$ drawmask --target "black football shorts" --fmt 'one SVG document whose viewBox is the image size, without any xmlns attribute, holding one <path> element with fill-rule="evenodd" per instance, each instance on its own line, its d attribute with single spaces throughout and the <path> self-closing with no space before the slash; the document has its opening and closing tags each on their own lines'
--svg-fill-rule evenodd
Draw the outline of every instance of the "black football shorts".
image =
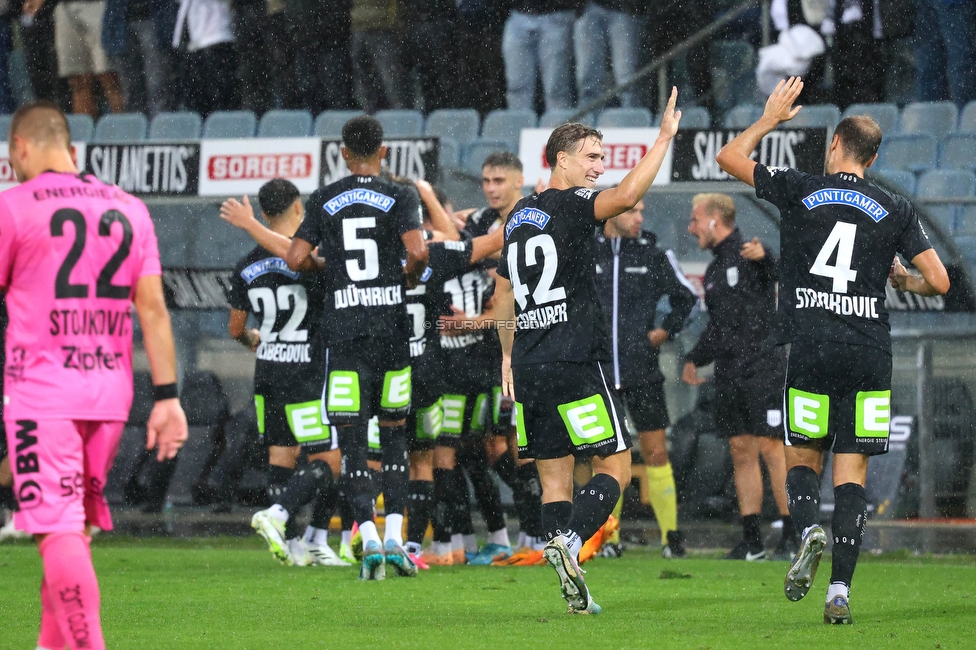
<svg viewBox="0 0 976 650">
<path fill-rule="evenodd" d="M 411 403 L 411 368 L 407 341 L 384 337 L 370 337 L 338 342 L 326 350 L 325 384 L 322 397 L 325 404 L 329 421 L 336 425 L 364 422 L 375 416 L 383 420 L 395 421 L 405 418 L 409 412 Z"/>
<path fill-rule="evenodd" d="M 713 404 L 718 436 L 725 439 L 741 435 L 750 435 L 782 439 L 783 409 L 782 398 L 786 372 L 786 353 L 783 347 L 775 346 L 765 353 L 738 365 L 738 373 L 734 376 L 715 376 L 716 395 Z"/>
<path fill-rule="evenodd" d="M 632 424 L 637 432 L 653 431 L 664 429 L 670 424 L 663 383 L 655 383 L 653 384 L 641 384 L 621 389 L 620 394 L 627 406 Z"/>
</svg>

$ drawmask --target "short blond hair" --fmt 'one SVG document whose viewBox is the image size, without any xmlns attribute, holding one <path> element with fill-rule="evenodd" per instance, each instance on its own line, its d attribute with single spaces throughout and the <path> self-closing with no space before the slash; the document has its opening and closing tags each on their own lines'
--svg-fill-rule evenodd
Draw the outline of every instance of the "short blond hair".
<svg viewBox="0 0 976 650">
<path fill-rule="evenodd" d="M 719 193 L 699 193 L 693 197 L 692 202 L 693 208 L 701 206 L 710 214 L 717 214 L 721 220 L 723 225 L 732 229 L 735 225 L 735 216 L 736 212 L 735 203 L 730 195 Z"/>
</svg>

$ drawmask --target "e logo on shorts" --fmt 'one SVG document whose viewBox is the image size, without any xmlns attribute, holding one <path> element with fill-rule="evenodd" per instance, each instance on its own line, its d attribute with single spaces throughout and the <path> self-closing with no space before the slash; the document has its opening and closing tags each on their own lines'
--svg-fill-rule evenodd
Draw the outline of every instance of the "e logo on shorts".
<svg viewBox="0 0 976 650">
<path fill-rule="evenodd" d="M 523 405 L 518 402 L 514 402 L 512 406 L 516 421 L 516 426 L 517 446 L 521 449 L 525 449 L 527 446 L 527 436 L 524 418 Z"/>
<path fill-rule="evenodd" d="M 603 399 L 601 395 L 597 394 L 585 399 L 557 406 L 567 430 L 574 445 L 578 446 L 597 443 L 613 437 L 615 433 Z"/>
<path fill-rule="evenodd" d="M 389 371 L 385 373 L 383 391 L 381 401 L 381 407 L 388 409 L 400 409 L 409 406 L 411 397 L 411 366 L 399 371 Z"/>
<path fill-rule="evenodd" d="M 806 392 L 790 387 L 788 392 L 789 406 L 789 421 L 790 431 L 812 439 L 826 438 L 828 432 L 829 412 L 829 396 Z"/>
<path fill-rule="evenodd" d="M 418 410 L 416 416 L 416 435 L 418 439 L 436 439 L 440 433 L 443 421 L 443 411 L 441 399 L 434 404 L 426 409 Z"/>
<path fill-rule="evenodd" d="M 360 408 L 360 389 L 358 373 L 349 371 L 331 371 L 329 375 L 327 402 L 327 411 L 332 412 L 358 412 Z"/>
<path fill-rule="evenodd" d="M 888 391 L 859 391 L 856 396 L 856 411 L 855 434 L 857 438 L 885 438 L 889 436 L 890 414 L 890 390 Z"/>
<path fill-rule="evenodd" d="M 445 394 L 442 398 L 443 419 L 442 420 L 441 432 L 451 435 L 458 436 L 463 432 L 464 417 L 467 399 L 466 395 L 449 394 Z"/>
<path fill-rule="evenodd" d="M 375 416 L 369 420 L 367 432 L 368 446 L 369 450 L 381 450 L 381 442 L 379 420 L 377 416 Z"/>
<path fill-rule="evenodd" d="M 317 400 L 309 402 L 285 405 L 286 417 L 291 431 L 297 442 L 304 443 L 331 439 L 331 428 L 322 423 L 321 403 Z"/>
</svg>

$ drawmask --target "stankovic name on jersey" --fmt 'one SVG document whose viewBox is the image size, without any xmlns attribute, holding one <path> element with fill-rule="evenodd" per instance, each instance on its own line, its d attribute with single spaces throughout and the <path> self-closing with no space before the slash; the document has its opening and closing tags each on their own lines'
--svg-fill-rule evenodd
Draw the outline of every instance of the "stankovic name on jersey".
<svg viewBox="0 0 976 650">
<path fill-rule="evenodd" d="M 877 307 L 879 299 L 874 297 L 841 295 L 836 293 L 822 292 L 807 288 L 796 288 L 796 308 L 821 308 L 842 315 L 848 316 L 853 315 L 859 317 L 875 319 L 879 318 Z"/>
<path fill-rule="evenodd" d="M 310 344 L 269 343 L 263 342 L 259 344 L 256 353 L 256 358 L 260 360 L 285 363 L 311 363 Z"/>
<path fill-rule="evenodd" d="M 359 306 L 370 307 L 401 305 L 403 301 L 402 288 L 399 284 L 383 287 L 375 287 L 359 288 L 351 284 L 345 288 L 334 291 L 335 309 L 340 309 Z"/>
<path fill-rule="evenodd" d="M 561 302 L 556 304 L 539 307 L 522 313 L 517 316 L 517 329 L 546 329 L 555 324 L 568 321 L 567 306 L 566 302 Z"/>
</svg>

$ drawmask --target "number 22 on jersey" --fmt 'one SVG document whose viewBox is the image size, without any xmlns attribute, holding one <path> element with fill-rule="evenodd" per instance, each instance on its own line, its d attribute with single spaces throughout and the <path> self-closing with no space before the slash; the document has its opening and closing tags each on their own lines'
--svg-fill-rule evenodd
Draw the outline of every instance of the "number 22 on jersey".
<svg viewBox="0 0 976 650">
<path fill-rule="evenodd" d="M 50 223 L 50 232 L 52 237 L 66 237 L 65 226 L 69 221 L 73 226 L 74 240 L 57 273 L 55 281 L 55 298 L 89 298 L 89 283 L 72 284 L 70 280 L 72 272 L 84 253 L 87 241 L 87 225 L 84 215 L 76 209 L 64 208 L 56 211 L 52 216 Z M 127 217 L 117 210 L 111 209 L 101 215 L 98 228 L 98 237 L 111 237 L 113 223 L 119 223 L 122 230 L 122 239 L 118 248 L 105 263 L 97 277 L 95 284 L 95 297 L 124 300 L 129 298 L 131 291 L 131 285 L 114 285 L 111 280 L 129 256 L 133 237 L 131 224 Z"/>
</svg>

